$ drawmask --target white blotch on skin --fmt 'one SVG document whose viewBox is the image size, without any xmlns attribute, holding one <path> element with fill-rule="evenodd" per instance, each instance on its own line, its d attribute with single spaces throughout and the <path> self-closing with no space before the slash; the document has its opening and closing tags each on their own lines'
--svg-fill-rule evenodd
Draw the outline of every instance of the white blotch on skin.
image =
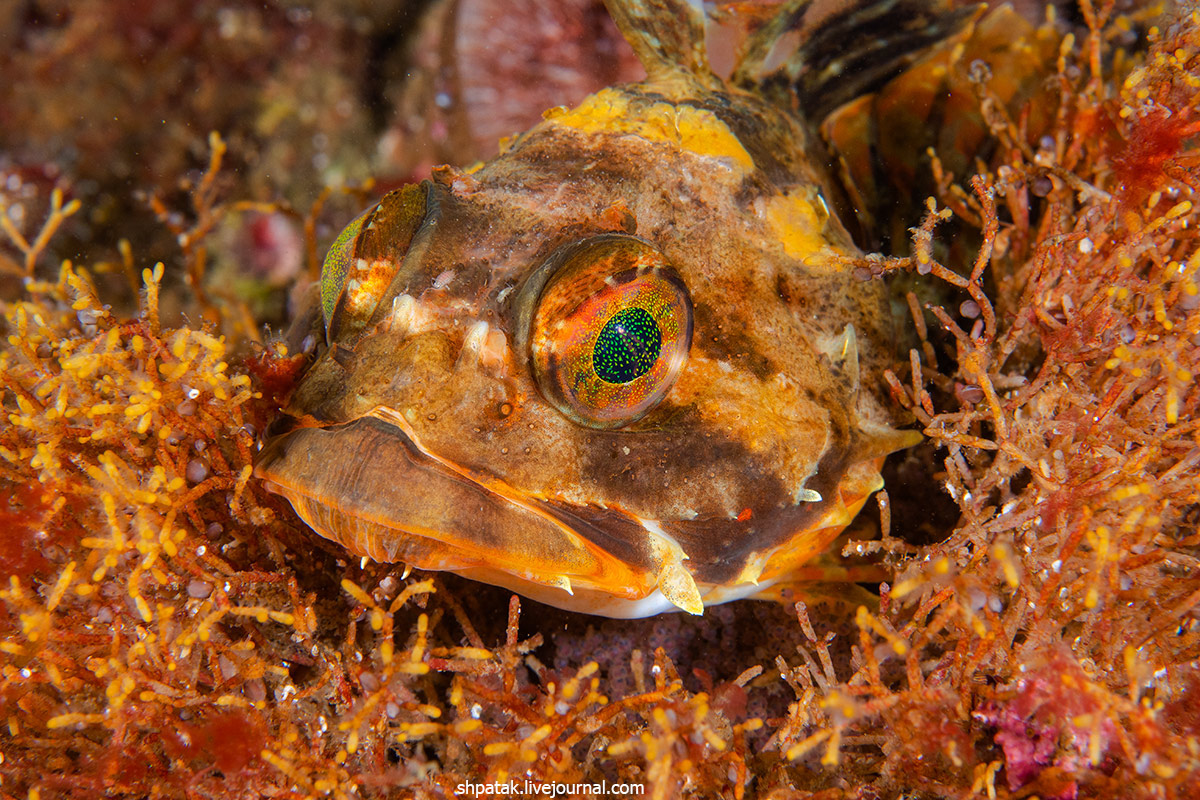
<svg viewBox="0 0 1200 800">
<path fill-rule="evenodd" d="M 388 319 L 388 329 L 401 334 L 413 335 L 433 330 L 438 315 L 425 304 L 417 300 L 410 295 L 404 294 L 393 299 L 391 313 Z"/>
</svg>

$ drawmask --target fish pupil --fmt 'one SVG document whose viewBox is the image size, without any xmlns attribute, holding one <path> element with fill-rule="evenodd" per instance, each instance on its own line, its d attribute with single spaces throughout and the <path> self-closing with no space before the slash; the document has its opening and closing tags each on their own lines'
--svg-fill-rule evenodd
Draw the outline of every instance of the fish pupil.
<svg viewBox="0 0 1200 800">
<path fill-rule="evenodd" d="M 614 314 L 603 326 L 594 344 L 592 355 L 593 366 L 597 376 L 603 381 L 613 384 L 629 383 L 649 372 L 657 361 L 661 352 L 662 334 L 657 323 L 649 313 L 640 307 L 622 309 Z"/>
</svg>

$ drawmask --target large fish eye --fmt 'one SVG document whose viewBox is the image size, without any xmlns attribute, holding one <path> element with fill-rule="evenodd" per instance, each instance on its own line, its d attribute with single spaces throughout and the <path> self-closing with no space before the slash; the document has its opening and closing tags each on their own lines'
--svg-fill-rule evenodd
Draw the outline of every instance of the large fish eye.
<svg viewBox="0 0 1200 800">
<path fill-rule="evenodd" d="M 579 424 L 596 428 L 617 428 L 634 422 L 655 407 L 673 386 L 688 356 L 693 328 L 691 299 L 684 283 L 655 247 L 637 238 L 615 234 L 595 237 L 571 246 L 551 257 L 547 265 L 548 276 L 531 319 L 530 356 L 540 390 L 563 414 Z"/>
<path fill-rule="evenodd" d="M 360 330 L 369 319 L 398 271 L 417 231 L 427 216 L 428 185 L 415 183 L 392 192 L 345 227 L 331 246 L 323 263 L 320 282 L 321 305 L 328 338 L 332 343 L 342 332 Z"/>
</svg>

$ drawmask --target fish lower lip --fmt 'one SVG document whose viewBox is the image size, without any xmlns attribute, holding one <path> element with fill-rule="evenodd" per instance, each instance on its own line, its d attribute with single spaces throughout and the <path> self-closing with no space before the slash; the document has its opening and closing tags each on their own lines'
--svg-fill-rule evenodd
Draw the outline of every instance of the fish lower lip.
<svg viewBox="0 0 1200 800">
<path fill-rule="evenodd" d="M 384 415 L 371 415 L 335 427 L 300 427 L 270 441 L 258 456 L 254 474 L 267 483 L 269 489 L 287 498 L 299 515 L 311 528 L 355 553 L 381 562 L 403 562 L 423 569 L 497 572 L 548 585 L 595 587 L 611 593 L 615 587 L 627 588 L 631 596 L 649 590 L 643 585 L 654 580 L 576 534 L 568 525 L 541 509 L 540 501 L 532 500 L 438 458 L 422 448 L 416 439 Z M 488 581 L 506 585 L 502 579 Z"/>
</svg>

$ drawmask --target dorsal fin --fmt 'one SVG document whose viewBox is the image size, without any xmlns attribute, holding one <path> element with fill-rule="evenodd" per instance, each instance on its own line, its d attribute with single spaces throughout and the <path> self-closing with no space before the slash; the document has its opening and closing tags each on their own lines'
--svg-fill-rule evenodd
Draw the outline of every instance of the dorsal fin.
<svg viewBox="0 0 1200 800">
<path fill-rule="evenodd" d="M 762 78 L 764 65 L 781 38 L 788 32 L 798 27 L 799 22 L 813 0 L 785 0 L 780 5 L 772 17 L 751 33 L 742 45 L 730 81 L 736 85 L 750 85 Z"/>
<path fill-rule="evenodd" d="M 946 38 L 985 8 L 983 4 L 954 8 L 948 0 L 854 0 L 842 6 L 810 0 L 785 0 L 775 15 L 750 36 L 733 76 L 733 84 L 747 86 L 760 82 L 771 84 L 787 83 L 798 98 L 801 112 L 814 123 L 846 102 L 874 90 L 907 68 L 930 46 Z M 780 38 L 792 31 L 800 31 L 801 42 L 778 70 L 763 75 L 765 61 Z M 831 5 L 839 10 L 830 13 Z"/>
<path fill-rule="evenodd" d="M 604 0 L 609 13 L 645 68 L 649 79 L 653 81 L 682 74 L 709 83 L 713 78 L 708 62 L 705 43 L 706 19 L 701 4 L 680 0 Z"/>
</svg>

